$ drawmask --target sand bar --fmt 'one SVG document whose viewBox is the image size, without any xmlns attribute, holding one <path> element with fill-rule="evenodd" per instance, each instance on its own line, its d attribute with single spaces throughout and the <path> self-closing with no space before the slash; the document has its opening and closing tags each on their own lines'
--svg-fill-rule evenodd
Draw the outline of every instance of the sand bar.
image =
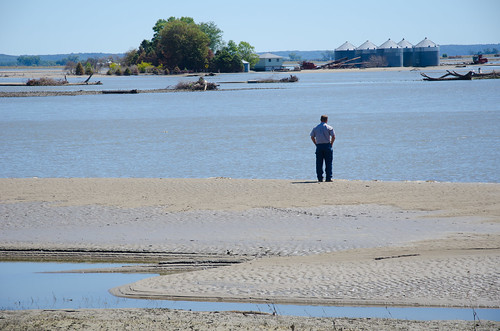
<svg viewBox="0 0 500 331">
<path fill-rule="evenodd" d="M 72 178 L 43 179 L 37 178 L 13 179 L 0 179 L 0 250 L 27 249 L 65 251 L 118 251 L 153 257 L 161 253 L 234 258 L 240 262 L 193 272 L 155 277 L 117 287 L 111 292 L 120 296 L 164 299 L 341 305 L 395 305 L 399 306 L 500 307 L 500 184 L 482 183 L 392 182 L 336 180 L 332 183 L 318 183 L 310 181 L 233 179 L 227 178 L 187 179 L 94 179 Z M 127 312 L 146 324 L 155 313 L 136 310 Z M 4 321 L 17 320 L 27 315 L 9 314 Z M 200 315 L 195 324 L 212 314 Z M 43 312 L 33 312 L 42 319 Z M 77 312 L 84 318 L 86 312 Z"/>
<path fill-rule="evenodd" d="M 383 304 L 453 306 L 467 306 L 472 302 L 478 306 L 497 307 L 500 302 L 499 286 L 500 184 L 469 184 L 422 182 L 392 182 L 336 180 L 332 183 L 318 183 L 310 181 L 230 179 L 226 178 L 192 179 L 93 179 L 71 178 L 47 179 L 0 179 L 2 218 L 0 240 L 4 249 L 36 248 L 57 249 L 116 250 L 134 252 L 161 252 L 244 256 L 255 261 L 178 276 L 174 275 L 150 279 L 115 290 L 115 294 L 128 296 L 211 300 L 222 297 L 237 301 L 314 302 L 329 304 Z M 446 298 L 432 292 L 448 282 L 452 283 Z M 417 281 L 414 270 L 422 270 Z M 386 256 L 399 258 L 375 259 Z"/>
<path fill-rule="evenodd" d="M 59 206 L 103 205 L 124 208 L 149 207 L 161 207 L 168 211 L 211 210 L 242 210 L 256 208 L 271 208 L 306 207 L 372 204 L 386 205 L 408 210 L 443 211 L 444 216 L 477 216 L 500 222 L 500 183 L 450 183 L 428 182 L 393 182 L 336 180 L 331 183 L 317 183 L 313 181 L 267 180 L 218 178 L 198 179 L 112 178 L 24 178 L 18 179 L 0 178 L 0 203 L 39 202 L 52 202 Z"/>
</svg>

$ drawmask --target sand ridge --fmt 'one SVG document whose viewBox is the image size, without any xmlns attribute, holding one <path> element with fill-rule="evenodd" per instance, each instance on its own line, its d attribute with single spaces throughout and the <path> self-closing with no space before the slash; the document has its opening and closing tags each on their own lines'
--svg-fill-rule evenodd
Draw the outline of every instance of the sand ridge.
<svg viewBox="0 0 500 331">
<path fill-rule="evenodd" d="M 290 207 L 310 207 L 328 205 L 376 204 L 389 205 L 408 210 L 446 211 L 449 216 L 479 216 L 500 222 L 500 184 L 492 183 L 395 182 L 334 180 L 334 183 L 318 183 L 310 181 L 239 179 L 222 178 L 190 179 L 118 178 L 40 178 L 13 179 L 1 178 L 0 183 L 0 202 L 5 203 L 43 201 L 48 202 L 56 202 L 60 205 L 102 205 L 128 208 L 150 206 L 159 206 L 168 211 L 209 210 L 239 210 L 263 207 L 285 208 Z"/>
<path fill-rule="evenodd" d="M 409 211 L 382 205 L 348 205 L 290 208 L 256 208 L 244 210 L 196 210 L 169 212 L 160 207 L 144 207 L 124 208 L 96 205 L 64 206 L 43 202 L 23 202 L 17 203 L 0 204 L 2 227 L 0 238 L 3 248 L 46 249 L 114 250 L 137 252 L 161 252 L 251 256 L 255 257 L 268 256 L 308 255 L 360 248 L 400 246 L 415 241 L 430 239 L 442 239 L 455 232 L 466 232 L 472 234 L 494 233 L 498 227 L 497 223 L 485 221 L 477 217 L 441 217 L 435 213 L 420 211 Z"/>
<path fill-rule="evenodd" d="M 150 278 L 131 284 L 124 284 L 111 290 L 113 294 L 126 297 L 189 300 L 358 305 L 441 306 L 476 308 L 481 307 L 500 308 L 500 184 L 484 183 L 394 182 L 336 180 L 332 183 L 318 183 L 310 181 L 234 179 L 226 178 L 185 179 L 121 178 L 30 178 L 18 179 L 2 178 L 0 182 L 0 257 L 3 249 L 28 249 L 32 255 L 45 250 L 95 252 L 116 251 L 144 256 L 161 254 L 227 256 L 243 262 L 216 268 Z M 4 312 L 0 325 L 31 325 L 30 320 L 51 329 L 72 321 L 72 313 L 58 311 L 54 320 L 47 319 L 42 311 L 19 313 Z M 157 310 L 117 310 L 104 313 L 95 326 L 117 326 L 108 316 L 122 315 L 137 319 L 138 325 L 154 329 Z M 206 319 L 221 321 L 211 313 L 189 315 L 175 314 L 169 325 L 200 326 Z M 332 328 L 332 319 L 305 319 L 283 318 L 279 327 L 290 329 L 290 321 L 310 329 Z M 356 320 L 351 325 L 371 329 L 400 327 L 404 321 Z M 219 328 L 226 331 L 236 325 L 254 327 L 254 322 L 224 313 L 227 319 Z M 79 310 L 73 314 L 86 326 L 93 314 Z M 429 329 L 430 322 L 407 324 L 414 328 Z M 440 321 L 439 326 L 450 329 L 465 326 Z M 260 317 L 254 320 L 259 325 L 274 325 Z M 498 327 L 498 323 L 494 322 L 487 327 Z"/>
<path fill-rule="evenodd" d="M 201 271 L 184 275 L 174 275 L 154 277 L 112 289 L 112 293 L 119 296 L 164 299 L 212 301 L 242 301 L 247 302 L 340 305 L 438 306 L 469 307 L 500 307 L 500 277 L 500 245 L 491 244 L 500 240 L 500 236 L 472 236 L 469 241 L 456 245 L 457 238 L 439 241 L 439 245 L 427 245 L 426 241 L 403 247 L 365 248 L 308 256 L 276 257 L 264 258 L 228 267 Z"/>
</svg>

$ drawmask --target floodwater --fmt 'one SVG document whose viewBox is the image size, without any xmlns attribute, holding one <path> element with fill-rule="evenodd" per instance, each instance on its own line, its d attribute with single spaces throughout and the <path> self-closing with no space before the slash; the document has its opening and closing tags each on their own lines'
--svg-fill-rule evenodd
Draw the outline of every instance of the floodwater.
<svg viewBox="0 0 500 331">
<path fill-rule="evenodd" d="M 164 93 L 159 94 L 63 96 L 11 98 L 0 99 L 0 177 L 148 177 L 191 178 L 221 177 L 244 178 L 315 179 L 314 147 L 309 138 L 310 129 L 318 123 L 321 114 L 328 114 L 337 136 L 334 148 L 334 177 L 345 179 L 378 180 L 428 180 L 458 182 L 499 182 L 500 136 L 500 80 L 424 82 L 417 71 L 394 71 L 374 72 L 357 70 L 352 72 L 332 72 L 294 73 L 300 78 L 298 83 L 245 84 L 246 80 L 287 77 L 288 73 L 258 73 L 217 75 L 206 79 L 220 83 L 221 91 Z M 107 89 L 151 89 L 172 86 L 181 81 L 199 79 L 167 76 L 134 76 L 130 77 L 100 77 L 103 86 L 31 87 L 30 90 Z M 26 87 L 0 87 L 1 91 L 26 90 Z M 439 76 L 442 72 L 427 72 L 430 76 Z M 14 78 L 0 78 L 4 82 Z"/>
<path fill-rule="evenodd" d="M 266 304 L 211 302 L 197 302 L 129 299 L 114 297 L 107 291 L 111 288 L 155 275 L 142 274 L 98 273 L 57 273 L 57 271 L 105 267 L 120 267 L 117 264 L 47 263 L 21 262 L 0 262 L 0 309 L 18 310 L 35 309 L 134 308 L 164 308 L 200 311 L 256 311 L 286 315 L 321 317 L 370 317 L 421 320 L 474 320 L 474 317 L 484 320 L 500 321 L 500 309 L 479 309 L 473 306 L 466 308 L 384 307 L 344 307 Z"/>
<path fill-rule="evenodd" d="M 224 74 L 206 79 L 220 83 L 221 91 L 150 94 L 0 98 L 0 177 L 137 177 L 190 178 L 223 177 L 242 178 L 315 179 L 314 147 L 309 138 L 309 132 L 319 121 L 320 114 L 328 114 L 337 136 L 334 148 L 334 177 L 355 180 L 428 180 L 458 182 L 500 182 L 500 129 L 500 80 L 424 82 L 417 71 L 397 71 L 375 72 L 358 70 L 351 72 L 292 73 L 299 77 L 298 83 L 246 84 L 247 80 L 287 77 L 285 73 Z M 110 288 L 137 280 L 150 275 L 110 274 L 48 274 L 36 272 L 76 268 L 72 266 L 31 263 L 0 263 L 0 309 L 24 309 L 158 307 L 199 310 L 252 310 L 310 316 L 376 317 L 417 319 L 473 319 L 475 311 L 481 319 L 500 320 L 499 309 L 472 309 L 369 307 L 328 307 L 211 303 L 118 299 L 106 292 Z M 106 89 L 158 89 L 196 78 L 140 76 L 136 77 L 101 77 L 101 86 L 41 87 L 0 87 L 0 91 Z M 23 81 L 18 78 L 0 77 L 0 82 Z M 423 71 L 430 75 L 439 77 L 443 71 Z"/>
</svg>

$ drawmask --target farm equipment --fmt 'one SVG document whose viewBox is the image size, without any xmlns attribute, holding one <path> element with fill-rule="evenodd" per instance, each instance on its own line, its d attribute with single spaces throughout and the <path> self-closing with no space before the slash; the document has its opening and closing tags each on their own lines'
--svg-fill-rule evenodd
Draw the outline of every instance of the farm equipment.
<svg viewBox="0 0 500 331">
<path fill-rule="evenodd" d="M 480 54 L 478 55 L 473 56 L 473 63 L 476 64 L 483 64 L 488 62 L 488 59 L 482 56 L 484 55 Z"/>
<path fill-rule="evenodd" d="M 304 61 L 300 64 L 300 68 L 303 69 L 317 69 L 317 67 L 314 63 L 306 61 Z"/>
<path fill-rule="evenodd" d="M 322 69 L 336 69 L 343 68 L 352 67 L 357 64 L 358 66 L 359 64 L 360 63 L 355 62 L 361 58 L 362 57 L 357 57 L 349 59 L 347 57 L 337 60 L 328 63 L 321 66 Z"/>
</svg>

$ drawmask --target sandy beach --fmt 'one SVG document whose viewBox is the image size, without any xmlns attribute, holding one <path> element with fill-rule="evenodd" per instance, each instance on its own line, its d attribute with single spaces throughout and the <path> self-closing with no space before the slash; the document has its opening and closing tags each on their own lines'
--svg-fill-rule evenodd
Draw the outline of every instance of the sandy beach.
<svg viewBox="0 0 500 331">
<path fill-rule="evenodd" d="M 307 181 L 232 179 L 228 178 L 188 179 L 103 179 L 64 178 L 52 179 L 27 178 L 23 179 L 0 179 L 0 255 L 3 260 L 30 259 L 86 259 L 105 254 L 111 260 L 118 258 L 104 253 L 127 252 L 119 259 L 152 262 L 176 259 L 226 259 L 224 266 L 202 268 L 192 272 L 171 274 L 150 278 L 131 284 L 119 284 L 111 290 L 114 295 L 136 298 L 336 305 L 378 305 L 481 308 L 500 308 L 500 184 L 480 183 L 395 182 L 335 180 L 332 184 Z M 239 324 L 251 329 L 279 320 L 276 328 L 290 329 L 292 324 L 307 329 L 332 329 L 332 319 L 315 319 L 253 315 L 249 317 L 238 313 L 193 313 L 196 317 L 187 313 L 169 311 L 166 315 L 175 315 L 184 326 L 203 325 L 205 318 L 218 321 L 212 329 L 229 330 Z M 361 329 L 428 329 L 432 323 L 390 320 L 338 319 L 345 329 Z M 153 323 L 156 312 L 143 310 L 98 311 L 106 327 L 113 327 L 114 314 L 126 315 L 148 329 L 162 329 Z M 34 320 L 48 320 L 45 311 L 1 312 L 0 327 L 23 321 L 28 328 Z M 86 317 L 95 313 L 83 310 L 74 312 L 61 311 L 51 314 L 51 324 L 39 324 L 51 330 L 68 318 L 85 324 Z M 442 330 L 470 327 L 472 322 L 441 322 L 437 324 Z M 480 325 L 485 329 L 499 329 L 500 322 Z M 218 324 L 223 314 L 236 324 Z"/>
</svg>

